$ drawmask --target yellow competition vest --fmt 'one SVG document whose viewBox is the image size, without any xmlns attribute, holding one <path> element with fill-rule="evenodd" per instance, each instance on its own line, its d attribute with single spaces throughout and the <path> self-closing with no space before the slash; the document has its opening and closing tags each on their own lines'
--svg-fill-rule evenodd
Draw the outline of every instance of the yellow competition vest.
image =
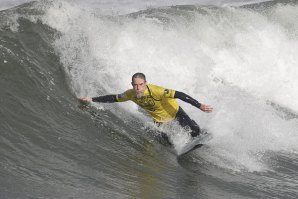
<svg viewBox="0 0 298 199">
<path fill-rule="evenodd" d="M 179 108 L 178 102 L 174 99 L 175 91 L 176 90 L 166 89 L 162 87 L 150 84 L 148 84 L 143 97 L 138 99 L 134 90 L 130 89 L 121 94 L 115 96 L 118 102 L 122 102 L 130 100 L 134 102 L 141 107 L 147 111 L 152 117 L 155 122 L 159 122 L 161 123 L 170 121 L 174 119 L 175 119 L 177 113 Z"/>
</svg>

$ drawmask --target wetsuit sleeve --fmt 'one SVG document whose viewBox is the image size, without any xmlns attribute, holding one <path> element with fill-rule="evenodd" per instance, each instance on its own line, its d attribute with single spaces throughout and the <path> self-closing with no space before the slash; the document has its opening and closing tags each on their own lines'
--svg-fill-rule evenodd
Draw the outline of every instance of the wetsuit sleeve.
<svg viewBox="0 0 298 199">
<path fill-rule="evenodd" d="M 191 104 L 192 105 L 198 108 L 202 107 L 201 106 L 201 102 L 200 104 L 199 102 L 188 95 L 182 92 L 176 91 L 174 97 Z"/>
<path fill-rule="evenodd" d="M 107 95 L 105 96 L 93 97 L 92 100 L 93 102 L 97 102 L 110 103 L 117 102 L 116 97 L 116 95 Z"/>
<path fill-rule="evenodd" d="M 123 93 L 116 95 L 116 101 L 119 102 L 123 102 L 127 101 L 131 99 L 131 93 L 133 93 L 129 90 L 128 90 Z"/>
<path fill-rule="evenodd" d="M 127 101 L 131 99 L 131 94 L 130 90 L 128 90 L 121 94 L 111 95 L 100 96 L 98 97 L 93 97 L 92 100 L 94 102 L 111 103 L 118 102 L 123 102 Z"/>
</svg>

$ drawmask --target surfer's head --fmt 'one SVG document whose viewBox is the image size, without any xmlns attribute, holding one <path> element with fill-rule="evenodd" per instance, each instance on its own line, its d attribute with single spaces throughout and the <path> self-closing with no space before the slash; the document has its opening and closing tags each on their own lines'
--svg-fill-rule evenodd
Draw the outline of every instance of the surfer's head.
<svg viewBox="0 0 298 199">
<path fill-rule="evenodd" d="M 132 85 L 137 97 L 137 98 L 141 98 L 143 96 L 146 89 L 146 78 L 144 74 L 142 73 L 135 73 L 132 77 Z"/>
</svg>

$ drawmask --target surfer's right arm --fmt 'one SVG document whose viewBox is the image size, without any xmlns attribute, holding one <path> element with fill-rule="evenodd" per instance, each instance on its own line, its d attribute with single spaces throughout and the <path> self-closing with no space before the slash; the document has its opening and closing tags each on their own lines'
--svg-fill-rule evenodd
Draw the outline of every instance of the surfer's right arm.
<svg viewBox="0 0 298 199">
<path fill-rule="evenodd" d="M 117 98 L 116 95 L 107 95 L 103 96 L 95 97 L 91 98 L 92 100 L 92 102 L 97 102 L 108 103 L 112 103 L 117 102 Z"/>
<path fill-rule="evenodd" d="M 122 102 L 127 101 L 130 99 L 129 96 L 129 92 L 125 92 L 120 94 L 114 95 L 108 95 L 96 97 L 87 97 L 79 98 L 79 101 L 83 103 L 97 102 L 106 103 Z"/>
<path fill-rule="evenodd" d="M 84 103 L 97 102 L 108 103 L 112 103 L 117 102 L 117 98 L 116 95 L 104 95 L 106 96 L 92 97 L 93 98 L 89 97 L 84 97 L 79 99 L 80 101 Z"/>
</svg>

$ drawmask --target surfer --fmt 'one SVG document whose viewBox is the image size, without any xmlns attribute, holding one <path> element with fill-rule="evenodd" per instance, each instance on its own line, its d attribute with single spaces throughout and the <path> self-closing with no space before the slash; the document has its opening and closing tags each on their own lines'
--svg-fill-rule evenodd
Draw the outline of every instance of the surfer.
<svg viewBox="0 0 298 199">
<path fill-rule="evenodd" d="M 199 103 L 199 102 L 188 95 L 182 92 L 170 89 L 168 89 L 155 85 L 151 84 L 147 84 L 146 78 L 143 73 L 135 73 L 132 77 L 132 82 L 131 82 L 133 89 L 130 89 L 120 94 L 100 96 L 98 97 L 84 97 L 78 99 L 83 103 L 98 102 L 107 103 L 120 102 L 124 102 L 130 100 L 134 102 L 141 107 L 147 111 L 151 116 L 156 124 L 159 125 L 173 120 L 177 120 L 179 124 L 183 127 L 188 126 L 191 130 L 191 136 L 194 137 L 198 136 L 201 132 L 199 125 L 187 115 L 183 109 L 181 108 L 176 100 L 176 98 L 184 101 L 198 108 L 202 111 L 209 113 L 214 109 L 209 105 Z M 161 136 L 167 139 L 167 136 L 164 134 Z"/>
</svg>

